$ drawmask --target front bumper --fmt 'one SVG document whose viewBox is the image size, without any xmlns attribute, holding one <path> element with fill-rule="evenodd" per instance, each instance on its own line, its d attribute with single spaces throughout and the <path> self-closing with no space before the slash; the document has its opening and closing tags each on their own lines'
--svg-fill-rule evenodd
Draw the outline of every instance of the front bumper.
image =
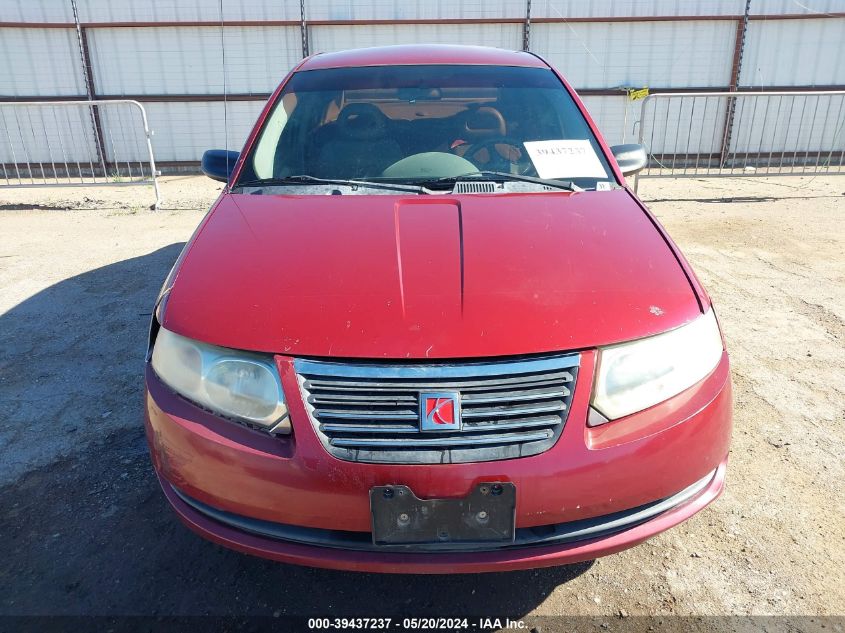
<svg viewBox="0 0 845 633">
<path fill-rule="evenodd" d="M 715 499 L 723 489 L 731 423 L 731 394 L 727 354 L 711 375 L 677 397 L 633 416 L 591 429 L 585 425 L 595 360 L 594 353 L 583 353 L 581 372 L 566 427 L 555 446 L 539 455 L 506 461 L 435 465 L 393 465 L 344 462 L 329 455 L 318 440 L 300 398 L 290 358 L 278 358 L 294 430 L 292 438 L 276 438 L 229 423 L 197 408 L 167 390 L 147 367 L 146 427 L 154 464 L 168 499 L 184 523 L 206 538 L 241 551 L 289 563 L 361 571 L 431 573 L 496 571 L 551 566 L 587 560 L 626 549 L 684 520 Z M 524 537 L 586 525 L 596 525 L 674 497 L 676 501 L 636 520 L 568 538 L 520 542 L 492 551 L 409 552 L 365 546 L 370 528 L 369 489 L 378 485 L 407 485 L 419 498 L 461 497 L 480 481 L 509 480 L 517 487 L 516 532 Z M 287 527 L 299 534 L 351 533 L 353 540 L 316 543 L 284 535 Z M 687 489 L 695 490 L 683 498 L 674 496 Z"/>
</svg>

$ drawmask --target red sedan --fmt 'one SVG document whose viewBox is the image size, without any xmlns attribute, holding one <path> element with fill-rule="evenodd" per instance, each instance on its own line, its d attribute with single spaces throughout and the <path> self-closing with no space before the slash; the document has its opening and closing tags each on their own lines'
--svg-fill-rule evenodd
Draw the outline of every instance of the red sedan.
<svg viewBox="0 0 845 633">
<path fill-rule="evenodd" d="M 730 366 L 711 301 L 677 247 L 623 180 L 648 162 L 643 147 L 606 145 L 576 93 L 553 68 L 533 54 L 475 47 L 405 45 L 312 56 L 298 65 L 274 92 L 241 153 L 211 150 L 202 158 L 205 174 L 228 183 L 171 270 L 155 306 L 146 365 L 146 427 L 152 458 L 166 496 L 181 519 L 200 535 L 231 548 L 284 562 L 340 569 L 416 573 L 475 572 L 551 566 L 595 558 L 632 546 L 692 516 L 723 491 L 731 427 Z"/>
</svg>

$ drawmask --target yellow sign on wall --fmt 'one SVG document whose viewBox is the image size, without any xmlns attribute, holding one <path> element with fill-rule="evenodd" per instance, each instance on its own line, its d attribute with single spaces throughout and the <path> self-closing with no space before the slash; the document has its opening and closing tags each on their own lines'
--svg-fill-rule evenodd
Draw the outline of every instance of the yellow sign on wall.
<svg viewBox="0 0 845 633">
<path fill-rule="evenodd" d="M 639 89 L 628 89 L 627 93 L 630 99 L 634 101 L 643 99 L 649 95 L 649 87 L 644 87 Z"/>
</svg>

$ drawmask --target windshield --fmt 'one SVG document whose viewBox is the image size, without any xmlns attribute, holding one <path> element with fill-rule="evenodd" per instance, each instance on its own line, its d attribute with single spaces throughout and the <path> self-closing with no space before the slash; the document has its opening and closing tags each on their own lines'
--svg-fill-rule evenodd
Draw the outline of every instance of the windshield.
<svg viewBox="0 0 845 633">
<path fill-rule="evenodd" d="M 356 180 L 434 186 L 464 177 L 488 180 L 512 180 L 522 177 L 566 181 L 588 190 L 612 181 L 612 173 L 589 126 L 561 82 L 550 69 L 489 66 L 402 65 L 314 70 L 294 73 L 275 103 L 246 159 L 236 187 L 298 179 Z"/>
</svg>

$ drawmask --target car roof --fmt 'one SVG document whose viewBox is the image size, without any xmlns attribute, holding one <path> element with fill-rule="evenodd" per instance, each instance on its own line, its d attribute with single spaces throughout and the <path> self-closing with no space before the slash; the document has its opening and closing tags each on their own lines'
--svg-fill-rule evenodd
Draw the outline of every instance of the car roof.
<svg viewBox="0 0 845 633">
<path fill-rule="evenodd" d="M 344 51 L 314 55 L 306 59 L 298 69 L 300 71 L 333 68 L 392 65 L 417 65 L 436 64 L 441 65 L 452 64 L 513 66 L 543 68 L 548 67 L 541 59 L 527 52 L 512 51 L 490 47 L 453 45 L 396 45 L 389 46 L 353 49 Z"/>
</svg>

